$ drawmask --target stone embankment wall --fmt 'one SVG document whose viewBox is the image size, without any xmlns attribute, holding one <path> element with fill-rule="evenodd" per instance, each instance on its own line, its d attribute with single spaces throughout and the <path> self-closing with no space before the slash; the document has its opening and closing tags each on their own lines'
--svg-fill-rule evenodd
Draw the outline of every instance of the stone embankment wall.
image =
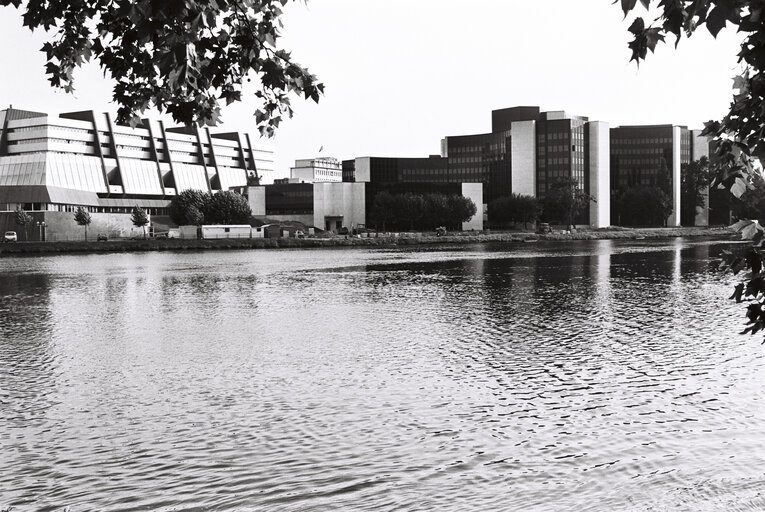
<svg viewBox="0 0 765 512">
<path fill-rule="evenodd" d="M 651 229 L 617 230 L 594 230 L 540 235 L 531 233 L 512 232 L 492 233 L 464 232 L 438 237 L 433 234 L 403 233 L 397 236 L 386 234 L 361 238 L 340 236 L 329 238 L 268 238 L 208 240 L 166 239 L 90 241 L 37 242 L 0 244 L 0 255 L 48 253 L 148 251 L 177 250 L 301 248 L 362 246 L 363 247 L 389 247 L 414 245 L 546 241 L 613 239 L 650 239 L 689 236 L 712 237 L 722 240 L 735 240 L 739 237 L 728 228 L 657 228 Z"/>
</svg>

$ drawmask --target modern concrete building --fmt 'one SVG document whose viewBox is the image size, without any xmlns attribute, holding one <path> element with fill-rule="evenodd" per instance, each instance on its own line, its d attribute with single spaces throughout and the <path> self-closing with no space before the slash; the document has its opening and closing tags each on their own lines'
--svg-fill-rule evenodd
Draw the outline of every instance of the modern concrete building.
<svg viewBox="0 0 765 512">
<path fill-rule="evenodd" d="M 384 191 L 394 194 L 413 193 L 419 194 L 440 193 L 448 195 L 457 195 L 471 199 L 477 208 L 476 214 L 461 226 L 463 230 L 483 230 L 484 185 L 479 182 L 473 183 L 461 180 L 462 174 L 451 168 L 447 159 L 436 155 L 424 158 L 359 157 L 352 160 L 343 161 L 344 177 L 357 183 L 366 183 L 366 210 L 369 219 L 375 195 Z"/>
<path fill-rule="evenodd" d="M 681 170 L 682 166 L 709 154 L 709 139 L 701 134 L 701 130 L 690 130 L 684 126 L 666 124 L 662 125 L 621 126 L 610 129 L 611 147 L 610 163 L 611 177 L 611 186 L 615 191 L 628 189 L 637 186 L 658 186 L 672 199 L 673 211 L 667 221 L 667 226 L 681 226 Z M 708 221 L 708 208 L 698 210 L 695 221 L 695 225 L 706 225 Z"/>
<path fill-rule="evenodd" d="M 295 221 L 329 231 L 337 232 L 343 228 L 352 229 L 366 224 L 365 191 L 365 183 L 341 183 L 295 183 L 248 187 L 247 191 L 248 201 L 254 217 L 265 220 L 276 221 Z"/>
<path fill-rule="evenodd" d="M 81 206 L 90 213 L 92 220 L 91 233 L 102 232 L 111 236 L 125 236 L 133 229 L 129 213 L 135 205 L 145 208 L 156 223 L 166 218 L 170 198 L 188 188 L 214 192 L 247 185 L 273 169 L 273 152 L 257 145 L 255 138 L 243 133 L 211 133 L 209 129 L 166 128 L 161 121 L 144 120 L 135 128 L 116 124 L 110 115 L 88 111 L 67 113 L 56 116 L 10 108 L 0 111 L 0 230 L 17 230 L 12 213 L 18 207 L 30 213 L 35 222 L 46 222 L 48 240 L 83 237 L 85 231 L 73 221 L 72 212 Z M 43 234 L 34 232 L 33 240 Z"/>
<path fill-rule="evenodd" d="M 291 168 L 289 182 L 300 183 L 343 182 L 343 177 L 342 168 L 340 163 L 336 158 L 323 157 L 320 158 L 296 160 L 295 166 Z"/>
<path fill-rule="evenodd" d="M 448 161 L 448 175 L 454 179 L 465 177 L 484 184 L 484 198 L 486 202 L 513 193 L 528 195 L 543 199 L 552 183 L 563 178 L 571 178 L 577 181 L 582 189 L 598 199 L 583 216 L 583 221 L 595 227 L 609 226 L 609 159 L 604 157 L 609 147 L 608 124 L 600 121 L 589 121 L 587 117 L 570 115 L 562 111 L 541 112 L 537 106 L 520 106 L 492 111 L 492 129 L 490 133 L 446 137 L 442 142 L 442 154 Z"/>
</svg>

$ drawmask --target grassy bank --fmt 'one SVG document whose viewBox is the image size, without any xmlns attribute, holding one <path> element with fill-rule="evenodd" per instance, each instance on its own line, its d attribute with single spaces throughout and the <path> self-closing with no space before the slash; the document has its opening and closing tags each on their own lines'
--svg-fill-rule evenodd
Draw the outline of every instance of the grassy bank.
<svg viewBox="0 0 765 512">
<path fill-rule="evenodd" d="M 727 240 L 737 240 L 737 235 L 727 228 L 647 228 L 643 229 L 617 229 L 583 230 L 572 233 L 557 233 L 540 235 L 528 232 L 472 232 L 456 233 L 438 237 L 430 233 L 419 233 L 383 234 L 366 238 L 344 237 L 321 238 L 225 239 L 218 240 L 160 239 L 131 240 L 39 242 L 27 242 L 0 244 L 0 255 L 57 253 L 153 251 L 252 249 L 303 248 L 361 246 L 366 247 L 387 247 L 438 244 L 461 244 L 499 242 L 515 243 L 519 242 L 612 239 L 651 239 L 681 237 L 711 237 Z"/>
</svg>

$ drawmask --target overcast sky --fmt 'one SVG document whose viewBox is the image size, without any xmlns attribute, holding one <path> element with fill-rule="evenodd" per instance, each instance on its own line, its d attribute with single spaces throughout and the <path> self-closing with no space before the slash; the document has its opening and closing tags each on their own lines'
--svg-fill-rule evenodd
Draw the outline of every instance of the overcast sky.
<svg viewBox="0 0 765 512">
<path fill-rule="evenodd" d="M 275 139 L 267 143 L 275 150 L 276 177 L 286 177 L 295 159 L 329 156 L 345 159 L 361 156 L 425 156 L 438 153 L 442 136 L 490 132 L 490 110 L 519 105 L 539 105 L 545 110 L 563 110 L 616 125 L 673 123 L 701 129 L 703 121 L 724 116 L 731 98 L 731 78 L 737 70 L 738 37 L 729 28 L 715 40 L 704 29 L 674 49 L 674 41 L 659 47 L 640 68 L 629 62 L 628 27 L 633 17 L 623 20 L 621 10 L 609 0 L 355 0 L 313 0 L 291 4 L 284 19 L 283 45 L 326 84 L 326 95 L 318 105 L 294 99 L 295 117 L 283 123 Z M 93 63 L 77 73 L 74 96 L 50 88 L 44 74 L 44 55 L 38 51 L 46 37 L 21 27 L 21 16 L 11 7 L 0 8 L 0 108 L 7 106 L 51 113 L 90 109 L 117 113 L 111 98 L 112 85 Z M 253 100 L 223 108 L 224 129 L 255 132 Z"/>
</svg>

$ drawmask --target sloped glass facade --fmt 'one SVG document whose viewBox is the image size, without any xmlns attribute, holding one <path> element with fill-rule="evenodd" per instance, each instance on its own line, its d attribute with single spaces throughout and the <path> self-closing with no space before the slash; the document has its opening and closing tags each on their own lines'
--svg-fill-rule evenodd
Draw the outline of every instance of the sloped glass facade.
<svg viewBox="0 0 765 512">
<path fill-rule="evenodd" d="M 146 120 L 136 128 L 118 125 L 107 115 L 89 111 L 69 113 L 56 117 L 40 113 L 13 109 L 0 110 L 0 187 L 11 187 L 0 191 L 9 205 L 15 194 L 26 197 L 51 197 L 43 190 L 34 191 L 28 187 L 59 188 L 93 195 L 71 194 L 63 197 L 78 201 L 74 206 L 92 206 L 102 204 L 111 208 L 130 207 L 138 202 L 160 201 L 152 206 L 167 205 L 174 195 L 188 189 L 194 189 L 214 192 L 247 185 L 249 175 L 257 176 L 273 167 L 273 153 L 264 148 L 253 146 L 249 135 L 233 132 L 212 135 L 208 130 L 190 130 L 183 128 L 165 128 L 161 122 Z"/>
</svg>

